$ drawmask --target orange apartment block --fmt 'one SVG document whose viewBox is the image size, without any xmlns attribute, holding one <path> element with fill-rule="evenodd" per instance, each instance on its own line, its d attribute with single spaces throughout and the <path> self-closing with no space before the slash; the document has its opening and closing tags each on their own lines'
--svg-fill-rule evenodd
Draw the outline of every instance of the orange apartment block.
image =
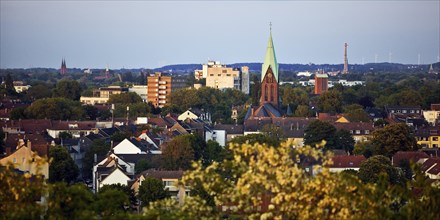
<svg viewBox="0 0 440 220">
<path fill-rule="evenodd" d="M 147 101 L 152 103 L 155 107 L 159 107 L 161 108 L 168 104 L 169 104 L 169 99 L 172 92 L 178 89 L 186 87 L 186 82 L 184 78 L 169 76 L 162 75 L 162 74 L 158 72 L 153 76 L 149 76 L 147 79 Z"/>
</svg>

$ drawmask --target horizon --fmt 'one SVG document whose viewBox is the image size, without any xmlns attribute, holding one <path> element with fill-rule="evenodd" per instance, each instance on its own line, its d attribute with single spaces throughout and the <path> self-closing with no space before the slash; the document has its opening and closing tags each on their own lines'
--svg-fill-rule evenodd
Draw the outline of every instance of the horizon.
<svg viewBox="0 0 440 220">
<path fill-rule="evenodd" d="M 74 2 L 68 1 L 0 1 L 0 49 L 0 68 L 4 69 L 25 68 L 59 68 L 64 57 L 68 66 L 83 69 L 91 68 L 130 69 L 138 68 L 155 69 L 169 65 L 190 64 L 202 64 L 212 59 L 227 64 L 239 60 L 243 63 L 259 63 L 263 61 L 271 22 L 275 50 L 279 63 L 294 64 L 339 65 L 343 63 L 343 43 L 348 42 L 348 65 L 372 63 L 395 63 L 407 65 L 426 65 L 439 62 L 440 56 L 440 1 L 406 1 L 402 2 L 388 1 L 360 1 L 352 2 L 328 1 L 324 2 L 314 1 L 309 2 L 297 1 L 222 1 L 198 2 L 182 1 L 173 2 L 143 1 L 115 2 L 87 1 Z"/>
</svg>

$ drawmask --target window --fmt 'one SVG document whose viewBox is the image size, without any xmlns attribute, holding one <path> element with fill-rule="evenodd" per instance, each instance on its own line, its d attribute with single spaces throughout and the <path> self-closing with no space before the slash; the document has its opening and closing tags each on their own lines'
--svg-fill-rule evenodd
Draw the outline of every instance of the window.
<svg viewBox="0 0 440 220">
<path fill-rule="evenodd" d="M 222 73 L 227 73 L 227 70 L 222 70 Z"/>
<path fill-rule="evenodd" d="M 361 133 L 360 130 L 356 130 L 356 134 L 360 134 Z"/>
<path fill-rule="evenodd" d="M 227 74 L 227 76 L 231 76 L 231 74 Z"/>
<path fill-rule="evenodd" d="M 407 111 L 406 110 L 402 110 L 402 113 L 407 113 Z"/>
<path fill-rule="evenodd" d="M 210 74 L 210 76 L 214 76 L 214 74 Z"/>
<path fill-rule="evenodd" d="M 434 141 L 438 141 L 438 137 L 433 137 L 432 140 Z"/>
<path fill-rule="evenodd" d="M 365 134 L 369 134 L 370 133 L 369 130 L 365 130 Z"/>
</svg>

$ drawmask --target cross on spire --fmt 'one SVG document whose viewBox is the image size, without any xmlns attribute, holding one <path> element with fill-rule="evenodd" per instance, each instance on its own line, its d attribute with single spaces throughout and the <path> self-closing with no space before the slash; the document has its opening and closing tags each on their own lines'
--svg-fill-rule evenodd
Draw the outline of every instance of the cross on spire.
<svg viewBox="0 0 440 220">
<path fill-rule="evenodd" d="M 272 22 L 269 23 L 270 29 L 270 33 L 272 29 Z"/>
</svg>

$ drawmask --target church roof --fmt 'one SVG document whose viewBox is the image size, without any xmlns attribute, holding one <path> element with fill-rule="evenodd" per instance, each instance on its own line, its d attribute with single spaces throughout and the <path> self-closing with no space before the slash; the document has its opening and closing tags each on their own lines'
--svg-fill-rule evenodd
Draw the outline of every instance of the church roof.
<svg viewBox="0 0 440 220">
<path fill-rule="evenodd" d="M 260 118 L 265 117 L 269 118 L 278 117 L 282 117 L 282 113 L 275 107 L 271 104 L 269 103 L 265 103 L 265 104 L 258 106 L 252 106 L 249 108 L 245 117 L 245 121 L 246 120 L 252 117 L 256 117 Z M 252 108 L 254 108 L 254 111 L 252 111 Z"/>
<path fill-rule="evenodd" d="M 263 81 L 265 75 L 269 67 L 271 68 L 277 82 L 279 82 L 278 75 L 278 64 L 276 58 L 275 51 L 272 38 L 272 34 L 270 32 L 270 38 L 269 36 L 268 44 L 264 61 L 263 65 L 262 63 L 261 81 Z"/>
</svg>

